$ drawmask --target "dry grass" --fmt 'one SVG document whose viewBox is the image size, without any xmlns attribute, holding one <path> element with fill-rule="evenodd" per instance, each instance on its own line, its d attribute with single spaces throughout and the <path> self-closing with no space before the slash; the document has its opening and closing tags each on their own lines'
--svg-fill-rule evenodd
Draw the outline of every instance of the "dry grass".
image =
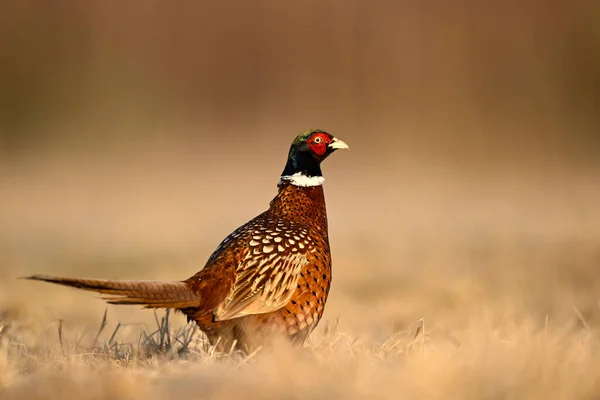
<svg viewBox="0 0 600 400">
<path fill-rule="evenodd" d="M 194 272 L 211 250 L 211 245 L 197 247 L 184 220 L 179 222 L 183 236 L 172 236 L 169 230 L 150 229 L 148 237 L 158 236 L 167 244 L 160 248 L 136 232 L 135 223 L 152 224 L 169 207 L 162 197 L 146 196 L 153 219 L 143 213 L 130 220 L 98 219 L 72 236 L 64 221 L 84 219 L 73 206 L 55 221 L 39 219 L 54 236 L 40 236 L 34 225 L 22 227 L 20 239 L 6 240 L 0 288 L 0 398 L 151 399 L 189 397 L 215 398 L 323 398 L 592 399 L 600 397 L 600 244 L 598 196 L 597 180 L 581 176 L 559 181 L 538 177 L 533 188 L 488 177 L 475 182 L 452 176 L 453 190 L 432 174 L 426 189 L 418 182 L 405 181 L 401 193 L 389 191 L 377 201 L 386 216 L 380 220 L 378 210 L 363 207 L 382 193 L 366 190 L 360 199 L 341 196 L 351 185 L 343 176 L 328 184 L 334 263 L 334 283 L 324 320 L 304 348 L 290 348 L 280 342 L 249 357 L 216 354 L 192 325 L 186 325 L 180 314 L 155 314 L 132 307 L 108 307 L 88 293 L 14 279 L 22 274 L 40 272 L 114 278 L 180 278 Z M 217 201 L 224 195 L 217 186 L 213 201 L 207 198 L 197 210 L 200 222 L 228 209 Z M 18 205 L 23 215 L 35 215 L 38 194 Z M 206 242 L 215 243 L 230 227 L 217 225 Z M 228 211 L 233 221 L 250 212 L 242 208 Z M 13 198 L 34 191 L 13 186 Z M 130 196 L 140 196 L 144 189 L 132 184 Z M 270 184 L 256 197 L 267 198 L 272 192 Z M 131 241 L 114 241 L 120 235 L 130 235 Z M 99 214 L 107 206 L 95 201 Z M 431 194 L 434 186 L 446 195 Z"/>
<path fill-rule="evenodd" d="M 167 332 L 162 322 L 157 331 L 164 341 L 147 338 L 134 345 L 115 343 L 112 336 L 101 345 L 86 348 L 79 344 L 80 338 L 54 345 L 27 344 L 27 336 L 37 336 L 26 329 L 3 319 L 0 361 L 0 394 L 5 398 L 176 398 L 180 396 L 200 396 L 204 398 L 227 398 L 243 396 L 250 398 L 398 398 L 596 398 L 599 392 L 600 372 L 597 366 L 600 336 L 582 320 L 581 326 L 535 328 L 528 320 L 521 323 L 509 322 L 493 328 L 478 320 L 466 331 L 460 332 L 461 340 L 442 330 L 427 331 L 423 319 L 415 327 L 394 334 L 382 342 L 356 338 L 332 328 L 302 349 L 293 349 L 282 344 L 245 358 L 234 355 L 223 356 L 213 353 L 197 335 L 190 344 L 178 343 L 186 340 L 184 333 Z"/>
</svg>

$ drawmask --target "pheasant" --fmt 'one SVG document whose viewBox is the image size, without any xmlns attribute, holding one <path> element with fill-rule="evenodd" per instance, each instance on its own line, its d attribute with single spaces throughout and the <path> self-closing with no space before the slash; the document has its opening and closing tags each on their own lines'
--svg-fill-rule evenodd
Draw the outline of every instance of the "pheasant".
<svg viewBox="0 0 600 400">
<path fill-rule="evenodd" d="M 209 258 L 203 269 L 188 279 L 179 281 L 108 280 L 32 275 L 28 279 L 48 282 L 101 293 L 109 304 L 141 305 L 145 308 L 159 308 L 176 309 L 184 313 L 189 321 L 194 321 L 218 350 L 226 352 L 233 349 L 248 353 L 265 344 L 274 337 L 284 337 L 295 343 L 303 343 L 322 317 L 331 284 L 331 258 L 321 162 L 337 149 L 348 149 L 347 144 L 322 130 L 314 129 L 299 134 L 292 143 L 285 166 L 278 183 L 278 191 L 267 210 L 238 228 L 223 240 Z"/>
</svg>

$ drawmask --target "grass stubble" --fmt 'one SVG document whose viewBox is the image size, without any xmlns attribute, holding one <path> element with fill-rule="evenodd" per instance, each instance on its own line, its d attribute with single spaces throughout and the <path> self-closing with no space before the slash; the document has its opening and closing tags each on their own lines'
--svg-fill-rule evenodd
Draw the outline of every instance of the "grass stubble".
<svg viewBox="0 0 600 400">
<path fill-rule="evenodd" d="M 198 271 L 198 258 L 210 253 L 210 246 L 185 253 L 185 247 L 161 248 L 158 253 L 133 246 L 129 249 L 86 236 L 85 231 L 114 236 L 128 227 L 116 219 L 99 219 L 62 242 L 39 236 L 38 223 L 22 230 L 23 243 L 4 241 L 0 271 L 0 399 L 162 399 L 166 398 L 255 399 L 304 398 L 383 399 L 600 399 L 600 212 L 596 176 L 579 184 L 574 180 L 565 181 L 563 188 L 538 181 L 533 190 L 509 187 L 471 193 L 457 186 L 455 198 L 422 192 L 425 201 L 404 199 L 401 208 L 394 193 L 377 197 L 383 213 L 371 209 L 368 221 L 341 218 L 359 208 L 358 199 L 343 201 L 333 193 L 332 244 L 335 255 L 334 280 L 324 319 L 302 348 L 276 343 L 246 357 L 239 354 L 217 354 L 193 324 L 187 324 L 181 314 L 140 310 L 135 307 L 108 307 L 89 293 L 15 279 L 19 276 L 41 272 L 63 275 L 129 279 L 176 279 Z M 145 214 L 130 225 L 149 227 Z M 201 210 L 227 211 L 223 205 L 203 206 Z M 4 228 L 13 233 L 23 223 Z M 21 211 L 23 215 L 37 210 L 32 206 Z M 182 237 L 175 235 L 169 243 L 182 242 Z M 404 191 L 418 194 L 419 185 Z M 170 239 L 167 231 L 158 240 Z M 30 202 L 40 197 L 24 196 Z M 158 210 L 161 201 L 150 205 Z"/>
<path fill-rule="evenodd" d="M 495 399 L 504 398 L 591 399 L 600 395 L 599 335 L 595 318 L 587 319 L 591 310 L 582 311 L 575 305 L 569 305 L 570 313 L 554 317 L 547 315 L 541 321 L 533 317 L 529 310 L 517 309 L 514 304 L 498 301 L 487 306 L 477 305 L 460 328 L 445 329 L 423 317 L 406 324 L 379 340 L 377 335 L 356 335 L 341 328 L 339 321 L 325 320 L 303 348 L 293 348 L 283 343 L 275 343 L 248 356 L 235 353 L 219 354 L 210 346 L 194 324 L 180 325 L 171 322 L 183 320 L 182 315 L 155 311 L 153 325 L 107 322 L 107 315 L 114 308 L 107 308 L 92 328 L 57 320 L 51 321 L 37 318 L 21 310 L 6 308 L 0 314 L 0 399 L 55 399 L 172 398 L 183 396 L 222 399 L 243 396 L 247 398 L 427 398 Z M 600 302 L 596 302 L 596 312 L 600 314 Z M 459 308 L 454 313 L 467 311 Z"/>
</svg>

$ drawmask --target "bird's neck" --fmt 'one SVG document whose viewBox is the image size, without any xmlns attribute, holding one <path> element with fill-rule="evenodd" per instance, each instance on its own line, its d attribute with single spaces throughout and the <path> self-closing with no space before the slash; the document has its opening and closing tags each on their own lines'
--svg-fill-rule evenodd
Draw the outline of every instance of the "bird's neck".
<svg viewBox="0 0 600 400">
<path fill-rule="evenodd" d="M 295 147 L 291 147 L 287 162 L 281 175 L 281 180 L 288 180 L 297 186 L 314 186 L 321 185 L 324 181 L 320 165 L 320 161 L 307 152 L 299 152 Z"/>
<path fill-rule="evenodd" d="M 316 226 L 318 230 L 323 230 L 323 234 L 327 236 L 327 218 L 326 207 L 323 188 L 321 184 L 314 186 L 300 186 L 294 185 L 291 181 L 282 179 L 278 185 L 279 191 L 275 198 L 271 201 L 270 210 L 278 215 L 285 215 L 287 218 Z"/>
</svg>

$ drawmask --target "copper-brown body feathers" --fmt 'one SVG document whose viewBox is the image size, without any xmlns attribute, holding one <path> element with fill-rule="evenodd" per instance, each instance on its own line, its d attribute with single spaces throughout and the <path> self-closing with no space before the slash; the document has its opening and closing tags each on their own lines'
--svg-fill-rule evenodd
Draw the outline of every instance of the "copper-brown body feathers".
<svg viewBox="0 0 600 400">
<path fill-rule="evenodd" d="M 210 341 L 224 351 L 233 346 L 244 351 L 250 351 L 263 344 L 267 335 L 278 334 L 302 343 L 319 321 L 323 313 L 331 282 L 331 263 L 325 202 L 322 186 L 298 187 L 287 181 L 280 181 L 278 195 L 271 201 L 269 209 L 236 230 L 222 242 L 211 256 L 203 269 L 185 281 L 122 281 L 68 278 L 35 275 L 28 278 L 97 292 L 107 295 L 104 299 L 113 304 L 136 304 L 152 308 L 174 308 L 182 311 L 206 333 Z"/>
</svg>

